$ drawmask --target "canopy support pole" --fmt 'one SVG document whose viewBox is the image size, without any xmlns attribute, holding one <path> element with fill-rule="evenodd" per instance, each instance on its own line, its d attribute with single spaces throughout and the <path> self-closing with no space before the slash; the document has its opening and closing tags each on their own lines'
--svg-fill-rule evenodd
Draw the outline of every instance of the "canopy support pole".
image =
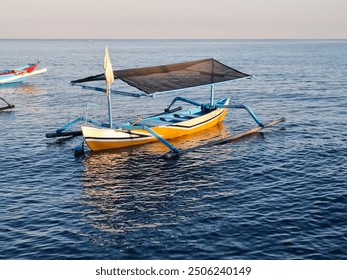
<svg viewBox="0 0 347 280">
<path fill-rule="evenodd" d="M 210 99 L 210 107 L 212 108 L 214 105 L 214 86 L 215 85 L 211 84 L 211 88 Z"/>
</svg>

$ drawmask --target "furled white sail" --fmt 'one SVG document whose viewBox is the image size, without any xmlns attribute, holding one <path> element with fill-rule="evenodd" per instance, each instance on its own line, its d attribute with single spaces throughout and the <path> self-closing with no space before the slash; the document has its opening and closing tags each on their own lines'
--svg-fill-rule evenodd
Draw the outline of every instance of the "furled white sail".
<svg viewBox="0 0 347 280">
<path fill-rule="evenodd" d="M 109 56 L 107 45 L 105 49 L 104 65 L 104 69 L 106 80 L 106 82 L 110 84 L 111 83 L 114 81 L 114 77 L 111 62 Z"/>
</svg>

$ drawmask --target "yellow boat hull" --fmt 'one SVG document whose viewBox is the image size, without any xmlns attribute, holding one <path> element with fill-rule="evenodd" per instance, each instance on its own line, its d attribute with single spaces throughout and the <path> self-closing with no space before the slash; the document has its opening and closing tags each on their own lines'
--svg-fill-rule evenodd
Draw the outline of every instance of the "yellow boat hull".
<svg viewBox="0 0 347 280">
<path fill-rule="evenodd" d="M 129 130 L 120 129 L 100 128 L 81 126 L 83 136 L 89 148 L 94 151 L 106 150 L 144 144 L 157 141 L 159 140 L 146 130 L 139 129 Z M 228 109 L 223 108 L 219 108 L 201 116 L 168 125 L 150 127 L 152 130 L 166 140 L 198 132 L 214 126 L 223 121 Z"/>
</svg>

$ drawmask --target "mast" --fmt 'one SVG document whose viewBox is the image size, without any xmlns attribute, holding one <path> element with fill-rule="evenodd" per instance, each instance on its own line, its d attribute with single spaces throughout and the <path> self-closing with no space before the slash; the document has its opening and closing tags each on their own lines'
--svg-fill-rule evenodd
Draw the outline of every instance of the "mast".
<svg viewBox="0 0 347 280">
<path fill-rule="evenodd" d="M 108 111 L 109 123 L 109 127 L 111 128 L 113 127 L 112 114 L 111 102 L 110 87 L 110 83 L 106 82 L 106 94 L 108 98 Z"/>
<path fill-rule="evenodd" d="M 112 67 L 110 60 L 107 45 L 105 49 L 104 65 L 104 69 L 106 80 L 106 94 L 108 98 L 108 107 L 109 125 L 111 129 L 113 127 L 112 116 L 111 100 L 110 89 L 110 84 L 114 81 L 114 77 Z"/>
</svg>

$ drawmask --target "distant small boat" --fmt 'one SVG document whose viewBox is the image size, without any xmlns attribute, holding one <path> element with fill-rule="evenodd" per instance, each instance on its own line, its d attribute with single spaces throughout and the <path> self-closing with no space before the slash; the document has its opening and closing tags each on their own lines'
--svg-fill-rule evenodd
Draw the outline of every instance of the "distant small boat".
<svg viewBox="0 0 347 280">
<path fill-rule="evenodd" d="M 25 78 L 31 76 L 43 73 L 47 71 L 47 69 L 45 68 L 36 70 L 37 67 L 40 62 L 36 62 L 38 63 L 28 64 L 26 65 L 15 69 L 9 70 L 0 70 L 0 84 L 4 84 L 21 82 L 25 80 Z"/>
<path fill-rule="evenodd" d="M 2 101 L 1 103 L 5 103 L 7 105 L 3 106 L 3 104 L 0 104 L 0 111 L 1 111 L 14 108 L 16 106 L 12 104 L 11 104 L 5 100 L 6 99 L 0 97 L 1 102 Z"/>
</svg>

